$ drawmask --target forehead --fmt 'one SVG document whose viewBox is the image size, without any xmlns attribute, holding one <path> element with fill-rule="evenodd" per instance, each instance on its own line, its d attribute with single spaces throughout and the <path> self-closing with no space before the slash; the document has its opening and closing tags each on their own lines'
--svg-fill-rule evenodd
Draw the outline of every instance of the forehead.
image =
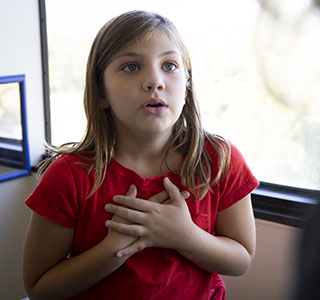
<svg viewBox="0 0 320 300">
<path fill-rule="evenodd" d="M 168 33 L 163 30 L 157 29 L 155 30 L 141 35 L 128 42 L 116 55 L 116 57 L 125 53 L 132 51 L 142 51 L 147 52 L 152 49 L 155 49 L 160 52 L 176 52 L 177 54 L 181 54 L 181 50 L 174 38 Z"/>
</svg>

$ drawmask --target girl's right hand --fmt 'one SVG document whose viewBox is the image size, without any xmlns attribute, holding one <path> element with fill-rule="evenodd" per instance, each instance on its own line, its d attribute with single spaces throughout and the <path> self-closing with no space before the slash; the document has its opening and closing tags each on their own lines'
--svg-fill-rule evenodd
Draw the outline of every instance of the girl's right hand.
<svg viewBox="0 0 320 300">
<path fill-rule="evenodd" d="M 128 246 L 132 244 L 139 239 L 139 237 L 122 234 L 118 232 L 108 229 L 108 233 L 105 239 L 108 242 L 110 239 L 114 241 L 115 245 L 119 250 Z M 154 202 L 157 203 L 165 203 L 169 200 L 169 196 L 166 190 L 164 190 L 149 198 L 148 201 Z M 136 198 L 137 194 L 137 189 L 135 185 L 131 185 L 125 195 L 127 197 L 132 199 Z M 118 216 L 114 215 L 113 215 L 111 219 L 111 220 L 116 222 L 119 223 L 128 224 L 132 224 L 132 223 Z"/>
<path fill-rule="evenodd" d="M 105 223 L 108 229 L 130 239 L 131 243 L 125 247 L 120 248 L 116 255 L 119 257 L 128 257 L 142 250 L 147 247 L 157 247 L 172 248 L 177 242 L 178 233 L 185 231 L 180 229 L 186 229 L 188 224 L 194 226 L 185 199 L 191 195 L 186 191 L 180 192 L 178 188 L 167 179 L 164 182 L 165 190 L 153 196 L 146 200 L 134 197 L 117 195 L 115 200 L 118 205 L 108 204 L 105 207 L 106 211 L 115 213 L 114 219 L 109 220 Z"/>
<path fill-rule="evenodd" d="M 158 203 L 167 203 L 165 202 L 169 200 L 169 198 L 168 194 L 166 190 L 164 190 L 154 195 L 147 200 L 153 202 Z M 137 194 L 137 190 L 136 186 L 132 184 L 129 188 L 125 196 L 128 197 L 132 198 L 136 198 Z M 130 222 L 127 221 L 119 216 L 113 215 L 111 219 L 112 221 L 116 221 L 116 222 L 129 224 Z"/>
</svg>

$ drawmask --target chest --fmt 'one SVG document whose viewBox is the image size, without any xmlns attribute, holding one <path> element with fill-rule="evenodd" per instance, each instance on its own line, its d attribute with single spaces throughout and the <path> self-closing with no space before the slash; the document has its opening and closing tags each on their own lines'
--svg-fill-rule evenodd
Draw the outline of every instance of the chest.
<svg viewBox="0 0 320 300">
<path fill-rule="evenodd" d="M 89 199 L 80 196 L 79 203 L 80 208 L 79 211 L 78 221 L 76 225 L 75 232 L 72 255 L 77 255 L 97 244 L 106 236 L 107 232 L 105 222 L 113 216 L 104 210 L 105 205 L 112 202 L 113 195 L 125 195 L 129 187 L 132 184 L 136 185 L 138 192 L 137 197 L 143 199 L 147 199 L 155 194 L 164 190 L 163 181 L 164 176 L 158 176 L 151 178 L 144 178 L 123 170 L 110 170 L 106 175 L 104 182 L 97 192 Z M 209 233 L 214 234 L 214 230 L 219 198 L 218 189 L 214 189 L 213 192 L 208 193 L 201 201 L 195 201 L 195 197 L 192 195 L 186 200 L 188 205 L 189 210 L 194 223 Z M 180 178 L 178 174 L 170 173 L 166 175 L 181 191 L 188 190 L 186 187 L 182 186 Z"/>
</svg>

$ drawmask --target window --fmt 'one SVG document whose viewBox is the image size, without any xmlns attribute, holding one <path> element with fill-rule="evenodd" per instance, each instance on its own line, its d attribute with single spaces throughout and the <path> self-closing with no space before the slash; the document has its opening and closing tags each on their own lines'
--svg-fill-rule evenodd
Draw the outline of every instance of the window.
<svg viewBox="0 0 320 300">
<path fill-rule="evenodd" d="M 19 98 L 20 100 L 19 83 L 17 82 L 9 82 L 6 84 L 2 83 L 0 86 L 0 110 L 1 108 L 0 115 L 1 116 L 0 123 L 0 135 L 2 138 L 13 139 L 17 139 L 22 140 L 21 124 L 20 107 L 20 103 Z M 3 78 L 2 80 L 4 83 L 5 81 Z"/>
<path fill-rule="evenodd" d="M 14 76 L 10 76 L 0 77 L 0 182 L 29 174 L 30 174 L 29 152 L 28 147 L 27 129 L 25 99 L 25 75 L 16 75 Z"/>
<path fill-rule="evenodd" d="M 289 190 L 288 194 L 297 192 L 307 198 L 316 198 L 320 185 L 319 133 L 320 129 L 320 104 L 316 100 L 320 94 L 318 79 L 320 65 L 318 56 L 320 45 L 319 39 L 320 19 L 311 13 L 303 20 L 294 19 L 298 14 L 284 15 L 285 23 L 272 18 L 272 10 L 262 10 L 257 0 L 202 1 L 200 6 L 196 1 L 174 2 L 167 0 L 160 5 L 156 2 L 141 0 L 133 1 L 118 1 L 116 5 L 96 0 L 83 2 L 76 1 L 46 0 L 49 63 L 51 127 L 53 145 L 80 139 L 85 127 L 85 120 L 82 105 L 82 99 L 86 62 L 91 44 L 97 32 L 106 21 L 118 14 L 133 9 L 144 9 L 158 12 L 168 17 L 177 27 L 185 41 L 190 53 L 193 66 L 196 91 L 199 99 L 204 126 L 208 130 L 228 138 L 240 148 L 251 168 L 260 181 L 269 183 L 262 185 L 260 200 L 265 191 L 270 191 L 270 186 L 277 184 L 279 193 Z M 288 11 L 282 7 L 282 13 Z"/>
</svg>

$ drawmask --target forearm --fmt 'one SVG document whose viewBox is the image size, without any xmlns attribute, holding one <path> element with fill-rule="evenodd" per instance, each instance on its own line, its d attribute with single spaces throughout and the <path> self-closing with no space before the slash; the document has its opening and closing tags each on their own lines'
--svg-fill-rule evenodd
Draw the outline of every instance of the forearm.
<svg viewBox="0 0 320 300">
<path fill-rule="evenodd" d="M 114 233 L 107 236 L 106 239 L 94 247 L 79 255 L 70 259 L 67 259 L 59 263 L 42 275 L 32 287 L 28 289 L 28 294 L 31 299 L 59 299 L 59 300 L 68 298 L 76 295 L 82 292 L 96 284 L 114 271 L 122 265 L 128 257 L 124 258 L 120 258 L 116 257 L 116 252 L 123 247 L 127 246 L 132 238 Z"/>
<path fill-rule="evenodd" d="M 179 247 L 177 250 L 185 257 L 203 269 L 210 272 L 226 275 L 232 275 L 236 276 L 244 274 L 250 266 L 254 254 L 249 252 L 242 244 L 232 239 L 221 236 L 214 236 L 195 225 L 193 230 Z"/>
</svg>

